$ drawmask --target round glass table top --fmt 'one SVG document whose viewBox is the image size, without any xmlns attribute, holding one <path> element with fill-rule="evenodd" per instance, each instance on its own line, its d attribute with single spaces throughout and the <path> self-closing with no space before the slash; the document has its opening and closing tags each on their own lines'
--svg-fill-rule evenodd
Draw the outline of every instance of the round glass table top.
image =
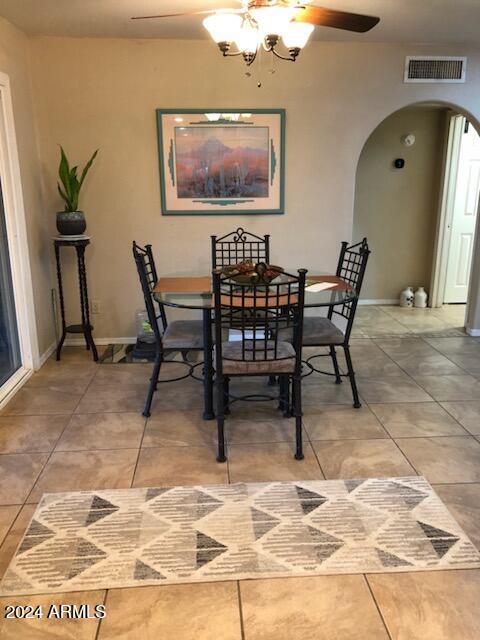
<svg viewBox="0 0 480 640">
<path fill-rule="evenodd" d="M 192 309 L 212 309 L 214 305 L 211 276 L 191 276 L 166 277 L 160 279 L 155 287 L 154 294 L 157 301 L 168 306 Z M 340 305 L 355 299 L 356 293 L 352 287 L 336 276 L 329 275 L 311 276 L 307 275 L 305 294 L 305 308 L 326 307 Z"/>
</svg>

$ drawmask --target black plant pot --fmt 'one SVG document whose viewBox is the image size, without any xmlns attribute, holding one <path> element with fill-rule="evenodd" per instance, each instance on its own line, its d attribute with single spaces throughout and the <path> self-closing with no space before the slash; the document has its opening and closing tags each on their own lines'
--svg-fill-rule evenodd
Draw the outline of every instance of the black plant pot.
<svg viewBox="0 0 480 640">
<path fill-rule="evenodd" d="M 56 213 L 56 224 L 58 232 L 62 235 L 80 235 L 84 233 L 86 229 L 86 224 L 84 212 L 79 211 L 68 212 L 64 211 Z"/>
</svg>

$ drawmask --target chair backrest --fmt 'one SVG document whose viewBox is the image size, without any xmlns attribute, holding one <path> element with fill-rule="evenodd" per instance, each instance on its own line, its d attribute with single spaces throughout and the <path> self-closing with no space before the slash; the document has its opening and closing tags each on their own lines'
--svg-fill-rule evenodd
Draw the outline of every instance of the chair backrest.
<svg viewBox="0 0 480 640">
<path fill-rule="evenodd" d="M 356 291 L 356 298 L 341 305 L 329 308 L 328 318 L 332 319 L 333 313 L 343 317 L 347 320 L 347 325 L 345 331 L 346 340 L 348 340 L 351 332 L 365 273 L 366 268 L 370 252 L 366 237 L 360 242 L 350 246 L 347 242 L 342 242 L 336 273 L 337 276 L 341 278 L 351 286 Z"/>
<path fill-rule="evenodd" d="M 146 308 L 150 324 L 154 333 L 157 345 L 161 345 L 161 335 L 158 321 L 161 320 L 163 331 L 167 329 L 167 321 L 165 311 L 163 305 L 154 299 L 154 288 L 158 279 L 151 244 L 144 247 L 139 246 L 134 240 L 132 245 L 133 255 L 135 260 L 144 298 Z M 159 315 L 155 312 L 156 304 L 159 309 Z"/>
<path fill-rule="evenodd" d="M 237 229 L 219 238 L 213 235 L 211 237 L 212 269 L 220 268 L 234 264 L 247 260 L 251 260 L 256 263 L 261 262 L 269 263 L 270 259 L 269 235 L 265 235 L 261 237 L 246 231 L 242 228 Z"/>
<path fill-rule="evenodd" d="M 218 269 L 213 272 L 213 285 L 215 309 L 215 327 L 216 361 L 217 373 L 222 374 L 222 338 L 228 330 L 234 329 L 238 333 L 239 347 L 235 354 L 235 360 L 253 362 L 277 360 L 283 359 L 279 350 L 282 340 L 282 329 L 289 329 L 293 336 L 292 344 L 296 354 L 295 373 L 299 374 L 301 370 L 301 351 L 303 327 L 305 280 L 307 271 L 303 268 L 295 275 L 285 273 L 275 282 L 268 284 L 238 284 Z"/>
</svg>

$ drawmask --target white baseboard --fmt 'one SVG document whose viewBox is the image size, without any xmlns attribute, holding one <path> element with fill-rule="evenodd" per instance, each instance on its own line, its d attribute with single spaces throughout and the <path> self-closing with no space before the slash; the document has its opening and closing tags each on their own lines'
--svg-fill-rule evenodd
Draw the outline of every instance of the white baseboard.
<svg viewBox="0 0 480 640">
<path fill-rule="evenodd" d="M 109 344 L 135 344 L 137 340 L 137 337 L 112 337 L 98 338 L 94 336 L 94 341 L 96 345 L 101 346 L 105 346 Z M 81 338 L 66 338 L 64 345 L 67 346 L 85 346 L 85 341 L 83 337 Z"/>
<path fill-rule="evenodd" d="M 361 305 L 399 305 L 399 303 L 398 299 L 360 299 L 358 304 Z"/>
<path fill-rule="evenodd" d="M 56 342 L 53 342 L 46 350 L 43 354 L 40 355 L 38 362 L 38 366 L 35 366 L 35 370 L 37 370 L 41 368 L 49 358 L 55 350 L 56 348 Z"/>
<path fill-rule="evenodd" d="M 22 368 L 12 376 L 11 380 L 7 382 L 5 386 L 8 385 L 8 389 L 5 393 L 0 401 L 0 409 L 2 409 L 13 397 L 23 386 L 33 374 L 33 370 L 22 370 Z"/>
<path fill-rule="evenodd" d="M 466 331 L 469 336 L 476 337 L 480 337 L 480 329 L 474 329 L 467 327 L 466 326 Z"/>
</svg>

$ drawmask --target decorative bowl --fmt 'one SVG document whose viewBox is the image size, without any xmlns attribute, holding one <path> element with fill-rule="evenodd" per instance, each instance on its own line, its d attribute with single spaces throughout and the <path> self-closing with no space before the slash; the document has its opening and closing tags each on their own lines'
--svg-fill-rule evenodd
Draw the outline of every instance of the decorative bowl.
<svg viewBox="0 0 480 640">
<path fill-rule="evenodd" d="M 274 265 L 268 265 L 262 262 L 254 263 L 251 261 L 245 261 L 237 264 L 224 267 L 223 273 L 231 279 L 239 284 L 269 284 L 283 272 L 284 268 Z"/>
</svg>

